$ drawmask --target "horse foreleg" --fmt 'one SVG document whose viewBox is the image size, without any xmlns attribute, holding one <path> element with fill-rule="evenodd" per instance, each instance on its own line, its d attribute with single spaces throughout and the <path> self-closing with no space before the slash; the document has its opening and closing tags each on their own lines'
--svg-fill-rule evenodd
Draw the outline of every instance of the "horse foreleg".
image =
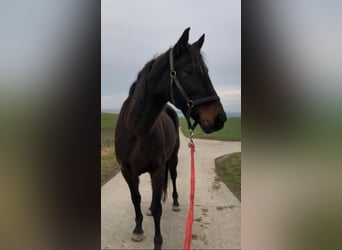
<svg viewBox="0 0 342 250">
<path fill-rule="evenodd" d="M 135 211 L 135 219 L 136 225 L 133 231 L 131 239 L 134 241 L 141 241 L 145 238 L 144 236 L 144 232 L 142 228 L 143 215 L 142 215 L 140 203 L 141 203 L 141 196 L 139 192 L 138 185 L 139 187 L 139 178 L 138 176 L 134 176 L 134 177 L 130 175 L 125 171 L 123 170 L 122 172 L 128 184 L 130 191 L 131 195 L 131 199 L 133 203 Z"/>
</svg>

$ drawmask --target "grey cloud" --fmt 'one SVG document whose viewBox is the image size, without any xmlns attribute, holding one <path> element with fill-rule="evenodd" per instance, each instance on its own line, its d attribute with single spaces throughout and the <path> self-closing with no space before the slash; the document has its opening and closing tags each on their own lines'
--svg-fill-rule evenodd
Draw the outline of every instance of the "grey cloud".
<svg viewBox="0 0 342 250">
<path fill-rule="evenodd" d="M 240 1 L 205 1 L 201 0 L 183 1 L 179 0 L 171 1 L 161 1 L 153 0 L 143 1 L 119 0 L 115 1 L 103 0 L 102 5 L 102 96 L 116 96 L 122 92 L 126 93 L 139 71 L 147 61 L 157 54 L 162 53 L 176 42 L 183 31 L 187 27 L 191 27 L 190 36 L 190 42 L 197 40 L 203 33 L 207 34 L 203 49 L 213 82 L 240 89 L 241 45 Z M 234 106 L 235 111 L 240 111 L 241 107 L 240 103 Z M 106 108 L 120 108 L 118 107 L 102 107 Z M 229 99 L 223 102 L 228 103 Z"/>
</svg>

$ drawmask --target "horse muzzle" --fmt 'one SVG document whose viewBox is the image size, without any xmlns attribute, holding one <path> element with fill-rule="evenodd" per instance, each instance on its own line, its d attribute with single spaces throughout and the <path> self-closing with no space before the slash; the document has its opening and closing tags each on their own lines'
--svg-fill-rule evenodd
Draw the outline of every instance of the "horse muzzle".
<svg viewBox="0 0 342 250">
<path fill-rule="evenodd" d="M 226 113 L 224 111 L 221 104 L 219 103 L 220 104 L 216 104 L 205 107 L 198 107 L 197 113 L 198 117 L 198 121 L 202 129 L 205 133 L 211 133 L 219 130 L 223 128 L 225 123 L 227 119 Z"/>
</svg>

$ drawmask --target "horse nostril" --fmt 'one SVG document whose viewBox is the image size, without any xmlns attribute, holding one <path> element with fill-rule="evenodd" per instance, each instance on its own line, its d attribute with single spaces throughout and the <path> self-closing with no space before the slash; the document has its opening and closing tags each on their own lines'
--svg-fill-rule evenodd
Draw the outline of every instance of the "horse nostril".
<svg viewBox="0 0 342 250">
<path fill-rule="evenodd" d="M 222 113 L 221 113 L 217 115 L 216 120 L 218 122 L 224 123 L 227 119 L 226 114 Z"/>
</svg>

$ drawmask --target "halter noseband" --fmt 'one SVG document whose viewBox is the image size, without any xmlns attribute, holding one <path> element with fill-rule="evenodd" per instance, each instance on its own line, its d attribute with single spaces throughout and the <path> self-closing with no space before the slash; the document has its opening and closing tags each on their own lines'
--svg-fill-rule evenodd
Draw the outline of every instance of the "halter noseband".
<svg viewBox="0 0 342 250">
<path fill-rule="evenodd" d="M 220 98 L 216 95 L 211 96 L 202 98 L 196 100 L 192 100 L 186 93 L 176 76 L 176 72 L 174 68 L 173 55 L 173 51 L 172 47 L 169 54 L 170 70 L 170 91 L 171 101 L 175 106 L 176 104 L 174 99 L 173 90 L 173 85 L 174 83 L 181 94 L 181 95 L 186 102 L 188 107 L 188 109 L 186 113 L 186 119 L 189 131 L 193 131 L 194 130 L 198 123 L 198 121 L 195 121 L 192 125 L 190 119 L 191 112 L 193 107 L 200 104 L 207 103 L 220 100 Z"/>
</svg>

